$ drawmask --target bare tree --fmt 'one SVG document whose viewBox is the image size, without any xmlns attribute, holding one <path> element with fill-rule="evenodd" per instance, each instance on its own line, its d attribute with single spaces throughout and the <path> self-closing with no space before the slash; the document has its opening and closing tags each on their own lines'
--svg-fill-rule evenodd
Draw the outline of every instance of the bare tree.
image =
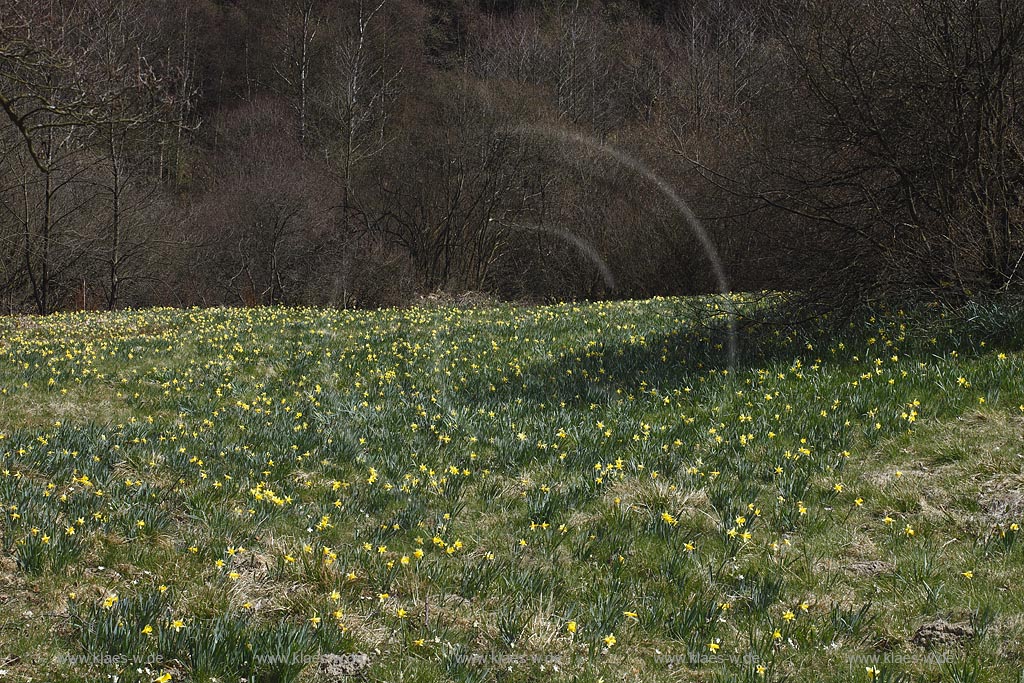
<svg viewBox="0 0 1024 683">
<path fill-rule="evenodd" d="M 543 203 L 544 183 L 534 172 L 532 147 L 520 137 L 510 133 L 508 114 L 492 109 L 494 103 L 470 98 L 452 98 L 423 109 L 421 114 L 427 118 L 420 134 L 403 138 L 395 148 L 402 151 L 389 157 L 376 173 L 380 179 L 372 194 L 353 208 L 357 225 L 404 249 L 425 291 L 486 288 L 495 264 L 507 256 L 512 245 L 521 238 L 517 223 L 539 221 L 538 212 Z M 411 166 L 420 170 L 415 174 L 406 173 Z"/>
<path fill-rule="evenodd" d="M 1024 159 L 1013 143 L 1023 124 L 1015 97 L 1024 83 L 1024 6 L 999 0 L 921 0 L 900 4 L 873 2 L 855 7 L 821 1 L 813 4 L 804 28 L 792 40 L 792 53 L 803 90 L 817 106 L 816 117 L 809 122 L 807 142 L 797 147 L 825 162 L 786 171 L 790 190 L 773 198 L 779 205 L 833 227 L 862 252 L 850 258 L 863 276 L 888 289 L 922 287 L 963 293 L 1004 286 L 1012 275 L 1013 255 L 1021 249 L 1019 214 Z"/>
<path fill-rule="evenodd" d="M 159 120 L 158 109 L 151 106 L 160 83 L 142 54 L 136 20 L 138 5 L 128 0 L 111 0 L 78 8 L 56 2 L 40 3 L 16 2 L 4 20 L 4 42 L 0 46 L 0 103 L 24 153 L 15 153 L 9 158 L 29 158 L 36 169 L 24 174 L 16 205 L 8 193 L 3 206 L 21 222 L 23 266 L 37 311 L 44 314 L 54 309 L 54 282 L 87 251 L 81 227 L 73 225 L 97 197 L 97 186 L 87 181 L 98 160 L 94 150 L 102 143 L 111 153 L 115 192 L 111 210 L 110 263 L 115 265 L 119 259 L 121 181 L 115 132 Z M 116 301 L 116 268 L 110 267 L 111 290 Z"/>
<path fill-rule="evenodd" d="M 213 290 L 221 292 L 232 303 L 249 305 L 302 302 L 309 292 L 308 287 L 320 271 L 319 263 L 328 242 L 325 238 L 328 215 L 323 178 L 325 173 L 318 162 L 303 157 L 297 130 L 279 125 L 285 105 L 278 100 L 259 99 L 226 115 L 216 124 L 224 138 L 233 141 L 219 161 L 218 181 L 211 186 L 198 207 L 197 251 L 210 268 L 204 276 Z M 217 231 L 201 230 L 205 225 L 218 225 Z"/>
<path fill-rule="evenodd" d="M 335 58 L 337 79 L 335 101 L 340 112 L 340 139 L 336 148 L 339 160 L 342 190 L 341 207 L 342 217 L 348 215 L 353 192 L 355 171 L 359 164 L 380 153 L 388 142 L 388 124 L 402 71 L 401 67 L 392 63 L 389 53 L 389 41 L 386 12 L 389 0 L 355 0 L 350 16 L 343 17 Z"/>
<path fill-rule="evenodd" d="M 274 68 L 295 114 L 299 140 L 304 150 L 307 145 L 311 88 L 314 78 L 313 71 L 317 38 L 323 21 L 321 13 L 323 2 L 319 0 L 286 0 L 282 5 L 276 30 L 279 58 Z"/>
</svg>

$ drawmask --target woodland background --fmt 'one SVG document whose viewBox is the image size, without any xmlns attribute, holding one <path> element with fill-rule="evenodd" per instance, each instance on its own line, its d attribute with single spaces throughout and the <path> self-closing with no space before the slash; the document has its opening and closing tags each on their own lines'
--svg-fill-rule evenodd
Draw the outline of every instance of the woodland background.
<svg viewBox="0 0 1024 683">
<path fill-rule="evenodd" d="M 476 292 L 522 301 L 637 297 L 717 291 L 721 285 L 705 250 L 664 188 L 677 192 L 702 220 L 732 290 L 785 289 L 846 303 L 884 296 L 957 298 L 1016 288 L 1023 277 L 1024 117 L 1019 101 L 1024 81 L 1024 4 L 1013 0 L 436 0 L 0 0 L 0 303 L 6 313 L 159 305 L 403 305 L 424 294 Z"/>
</svg>

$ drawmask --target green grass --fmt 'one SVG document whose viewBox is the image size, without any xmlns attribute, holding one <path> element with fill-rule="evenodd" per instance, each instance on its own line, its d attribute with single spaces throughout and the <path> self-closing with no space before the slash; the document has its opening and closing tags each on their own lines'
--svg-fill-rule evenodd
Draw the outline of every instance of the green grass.
<svg viewBox="0 0 1024 683">
<path fill-rule="evenodd" d="M 1017 315 L 1004 306 L 928 313 L 878 312 L 855 323 L 741 328 L 735 365 L 729 363 L 720 298 L 697 298 L 529 308 L 419 309 L 359 312 L 310 309 L 170 310 L 0 319 L 0 668 L 9 680 L 317 680 L 319 654 L 367 652 L 369 681 L 783 681 L 1018 681 L 1024 667 L 1021 524 L 1024 513 L 1024 366 Z M 948 623 L 929 639 L 922 625 Z"/>
</svg>

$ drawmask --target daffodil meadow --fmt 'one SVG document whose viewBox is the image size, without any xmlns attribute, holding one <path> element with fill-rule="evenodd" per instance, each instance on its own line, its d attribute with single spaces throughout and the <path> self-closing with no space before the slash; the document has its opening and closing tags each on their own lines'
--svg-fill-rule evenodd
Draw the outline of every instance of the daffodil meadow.
<svg viewBox="0 0 1024 683">
<path fill-rule="evenodd" d="M 0 319 L 0 665 L 2 680 L 261 681 L 365 680 L 370 681 L 1019 681 L 1024 665 L 1024 549 L 1016 541 L 1024 512 L 1024 379 L 1020 316 L 984 306 L 971 311 L 879 311 L 850 323 L 741 326 L 732 363 L 724 311 L 754 303 L 714 297 L 535 307 L 428 308 L 370 311 L 268 308 L 87 313 Z"/>
</svg>

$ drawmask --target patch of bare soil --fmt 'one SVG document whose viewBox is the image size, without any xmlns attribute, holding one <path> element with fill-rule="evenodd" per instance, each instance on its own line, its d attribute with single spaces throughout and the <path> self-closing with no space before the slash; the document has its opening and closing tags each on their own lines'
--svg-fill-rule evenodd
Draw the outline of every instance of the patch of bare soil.
<svg viewBox="0 0 1024 683">
<path fill-rule="evenodd" d="M 869 560 L 865 561 L 855 562 L 846 567 L 847 571 L 857 574 L 867 576 L 876 576 L 891 573 L 895 571 L 895 567 L 892 563 L 881 560 Z"/>
<path fill-rule="evenodd" d="M 951 623 L 941 619 L 921 625 L 909 641 L 915 645 L 928 649 L 950 645 L 956 645 L 974 637 L 974 630 L 968 623 Z"/>
<path fill-rule="evenodd" d="M 363 653 L 348 653 L 344 654 L 324 654 L 320 656 L 318 664 L 320 672 L 325 679 L 333 682 L 340 681 L 346 678 L 364 675 L 369 667 L 370 663 L 368 655 Z"/>
</svg>

